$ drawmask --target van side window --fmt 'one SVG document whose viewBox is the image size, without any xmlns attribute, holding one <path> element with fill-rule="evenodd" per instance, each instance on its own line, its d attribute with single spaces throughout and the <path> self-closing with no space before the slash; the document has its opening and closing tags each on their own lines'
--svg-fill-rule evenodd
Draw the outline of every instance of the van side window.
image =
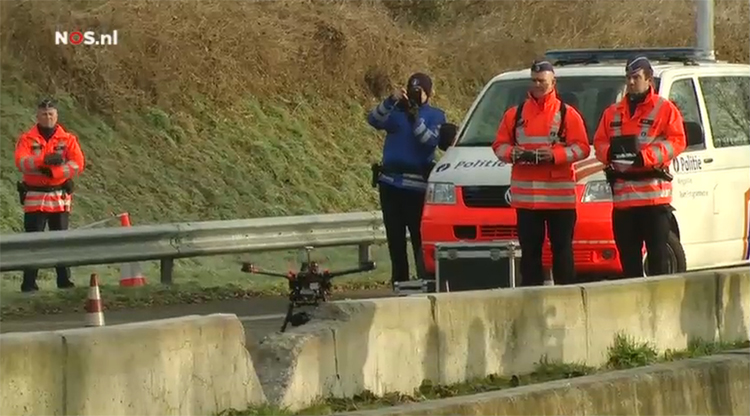
<svg viewBox="0 0 750 416">
<path fill-rule="evenodd" d="M 680 79 L 673 82 L 671 86 L 668 98 L 677 106 L 681 113 L 685 122 L 694 122 L 702 125 L 699 108 L 698 99 L 693 80 L 689 79 Z M 693 144 L 684 151 L 692 151 L 705 149 L 705 141 L 700 144 Z"/>
<path fill-rule="evenodd" d="M 750 76 L 733 75 L 731 76 L 703 76 L 699 80 L 703 93 L 712 132 L 714 147 L 719 148 L 750 145 Z"/>
</svg>

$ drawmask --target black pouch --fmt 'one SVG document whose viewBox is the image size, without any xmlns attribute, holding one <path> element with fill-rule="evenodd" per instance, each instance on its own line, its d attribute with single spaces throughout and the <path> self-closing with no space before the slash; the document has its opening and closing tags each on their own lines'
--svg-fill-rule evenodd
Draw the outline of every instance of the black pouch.
<svg viewBox="0 0 750 416">
<path fill-rule="evenodd" d="M 616 180 L 616 175 L 615 170 L 608 166 L 604 170 L 605 177 L 608 184 L 610 188 L 610 190 L 613 196 L 614 196 L 614 187 Z"/>
<path fill-rule="evenodd" d="M 25 198 L 27 193 L 27 189 L 25 183 L 19 181 L 16 185 L 17 185 L 17 191 L 19 195 L 19 200 L 21 205 L 23 205 L 25 201 Z"/>
<path fill-rule="evenodd" d="M 433 161 L 431 161 L 424 169 L 422 175 L 425 181 L 429 181 L 429 176 L 434 168 L 437 164 L 437 162 Z"/>
<path fill-rule="evenodd" d="M 68 194 L 72 194 L 74 191 L 74 183 L 72 179 L 68 179 L 62 186 L 63 191 Z"/>
<path fill-rule="evenodd" d="M 659 170 L 661 179 L 662 179 L 666 181 L 671 182 L 673 181 L 673 176 L 669 171 L 665 170 Z"/>
<path fill-rule="evenodd" d="M 380 163 L 372 163 L 371 166 L 372 175 L 371 184 L 373 188 L 377 188 L 378 182 L 379 177 L 382 170 L 382 164 Z"/>
</svg>

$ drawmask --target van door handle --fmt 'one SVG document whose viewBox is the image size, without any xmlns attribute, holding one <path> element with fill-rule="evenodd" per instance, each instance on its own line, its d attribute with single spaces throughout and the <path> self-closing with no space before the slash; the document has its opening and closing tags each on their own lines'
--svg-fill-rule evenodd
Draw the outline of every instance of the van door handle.
<svg viewBox="0 0 750 416">
<path fill-rule="evenodd" d="M 712 158 L 704 158 L 703 161 L 705 163 L 711 163 L 715 160 Z"/>
</svg>

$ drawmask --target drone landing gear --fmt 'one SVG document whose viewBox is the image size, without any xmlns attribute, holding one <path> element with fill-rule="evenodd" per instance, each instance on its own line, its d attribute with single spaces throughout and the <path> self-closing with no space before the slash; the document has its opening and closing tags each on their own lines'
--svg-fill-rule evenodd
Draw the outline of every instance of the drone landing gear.
<svg viewBox="0 0 750 416">
<path fill-rule="evenodd" d="M 303 306 L 317 307 L 321 303 L 327 302 L 332 288 L 331 280 L 335 277 L 374 270 L 376 266 L 375 262 L 367 262 L 355 268 L 332 272 L 327 270 L 321 270 L 319 264 L 311 259 L 312 246 L 306 246 L 306 260 L 301 263 L 300 271 L 284 273 L 269 271 L 261 271 L 251 263 L 244 263 L 241 270 L 244 272 L 286 278 L 289 284 L 289 303 L 286 315 L 280 331 L 284 333 L 289 323 L 294 327 L 303 325 L 311 320 L 311 316 L 306 312 L 300 312 L 294 313 L 294 309 Z"/>
</svg>

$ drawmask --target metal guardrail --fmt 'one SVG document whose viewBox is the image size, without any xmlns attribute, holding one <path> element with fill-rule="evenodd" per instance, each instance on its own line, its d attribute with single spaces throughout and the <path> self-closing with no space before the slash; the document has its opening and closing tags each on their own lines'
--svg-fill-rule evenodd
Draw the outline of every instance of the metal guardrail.
<svg viewBox="0 0 750 416">
<path fill-rule="evenodd" d="M 350 213 L 261 218 L 241 220 L 193 222 L 110 228 L 8 234 L 0 236 L 0 272 L 19 271 L 27 267 L 42 268 L 107 264 L 153 260 L 161 260 L 161 283 L 171 283 L 174 259 L 193 257 L 297 249 L 307 246 L 328 247 L 358 245 L 360 262 L 370 261 L 370 245 L 386 242 L 380 211 Z"/>
</svg>

